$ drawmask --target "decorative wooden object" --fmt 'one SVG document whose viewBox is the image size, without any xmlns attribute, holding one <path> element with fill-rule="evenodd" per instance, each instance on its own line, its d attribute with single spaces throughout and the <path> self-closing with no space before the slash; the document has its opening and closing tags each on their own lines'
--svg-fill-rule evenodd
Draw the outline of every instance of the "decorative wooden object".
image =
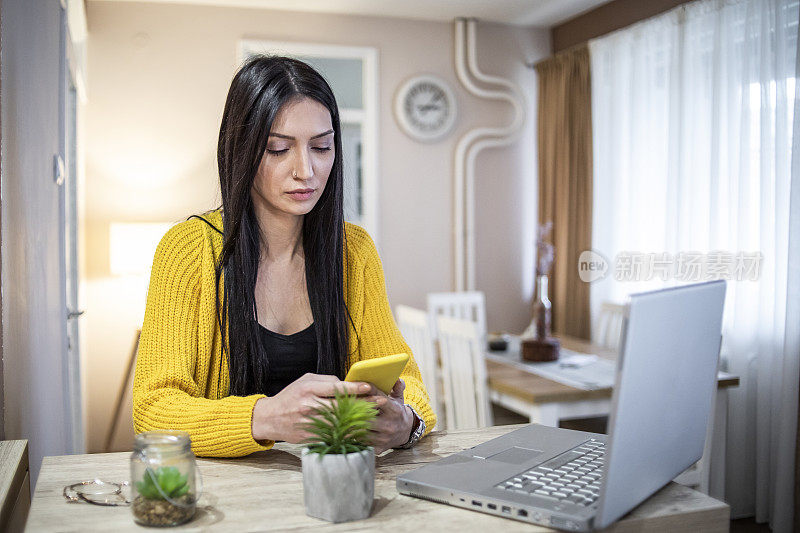
<svg viewBox="0 0 800 533">
<path fill-rule="evenodd" d="M 552 227 L 552 223 L 547 223 L 538 228 L 537 249 L 538 258 L 536 272 L 536 296 L 533 306 L 533 319 L 531 324 L 524 334 L 521 347 L 521 355 L 524 360 L 535 362 L 547 362 L 557 360 L 559 356 L 560 342 L 551 336 L 551 303 L 548 297 L 548 274 L 554 259 L 554 246 L 545 240 Z"/>
<path fill-rule="evenodd" d="M 549 362 L 557 360 L 559 356 L 560 346 L 558 339 L 551 337 L 543 339 L 526 339 L 521 342 L 521 355 L 524 360 L 534 362 Z"/>
</svg>

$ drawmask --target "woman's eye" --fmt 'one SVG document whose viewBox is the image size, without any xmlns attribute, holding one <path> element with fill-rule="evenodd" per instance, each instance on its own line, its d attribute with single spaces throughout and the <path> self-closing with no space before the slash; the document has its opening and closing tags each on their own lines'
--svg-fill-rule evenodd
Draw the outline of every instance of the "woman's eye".
<svg viewBox="0 0 800 533">
<path fill-rule="evenodd" d="M 332 150 L 331 149 L 331 147 L 314 147 L 313 149 L 317 151 L 323 152 Z"/>
<path fill-rule="evenodd" d="M 273 154 L 280 154 L 288 152 L 288 149 L 269 149 L 268 147 L 267 151 L 268 153 Z"/>
</svg>

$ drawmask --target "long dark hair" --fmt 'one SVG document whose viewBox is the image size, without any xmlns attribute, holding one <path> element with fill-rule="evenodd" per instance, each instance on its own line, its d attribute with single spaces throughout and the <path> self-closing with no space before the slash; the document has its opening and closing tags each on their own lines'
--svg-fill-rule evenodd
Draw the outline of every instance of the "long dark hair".
<svg viewBox="0 0 800 533">
<path fill-rule="evenodd" d="M 344 237 L 342 144 L 339 113 L 333 92 L 323 77 L 307 64 L 291 58 L 276 56 L 255 56 L 246 62 L 233 78 L 224 109 L 218 144 L 218 168 L 222 198 L 224 243 L 216 268 L 218 322 L 222 333 L 223 355 L 227 343 L 231 396 L 265 393 L 269 374 L 269 358 L 261 341 L 254 295 L 261 247 L 259 228 L 252 204 L 251 191 L 273 123 L 281 107 L 292 99 L 306 97 L 316 100 L 329 110 L 334 134 L 335 158 L 327 183 L 318 202 L 304 218 L 302 236 L 305 259 L 306 282 L 317 342 L 318 364 L 316 372 L 344 377 L 349 347 L 348 317 L 343 291 L 343 257 Z M 224 271 L 224 284 L 221 303 L 219 285 Z"/>
</svg>

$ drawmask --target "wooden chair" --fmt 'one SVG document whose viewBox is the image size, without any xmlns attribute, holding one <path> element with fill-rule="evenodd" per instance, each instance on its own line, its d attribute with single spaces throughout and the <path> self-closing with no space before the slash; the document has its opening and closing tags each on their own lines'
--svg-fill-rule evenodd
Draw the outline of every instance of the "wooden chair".
<svg viewBox="0 0 800 533">
<path fill-rule="evenodd" d="M 593 333 L 595 343 L 619 353 L 621 335 L 625 312 L 625 307 L 624 305 L 607 302 L 602 302 L 601 309 Z"/>
<path fill-rule="evenodd" d="M 395 310 L 398 326 L 405 340 L 410 347 L 421 374 L 429 396 L 432 408 L 436 414 L 438 420 L 442 420 L 442 409 L 439 401 L 440 383 L 437 353 L 433 339 L 431 335 L 428 315 L 425 311 L 403 305 L 397 305 Z M 436 425 L 441 426 L 441 422 Z"/>
<path fill-rule="evenodd" d="M 492 417 L 489 401 L 485 361 L 483 353 L 483 345 L 479 332 L 479 327 L 475 322 L 439 315 L 436 321 L 439 334 L 439 345 L 442 364 L 442 378 L 447 430 L 488 427 L 492 425 Z"/>
<path fill-rule="evenodd" d="M 472 321 L 477 324 L 479 338 L 484 342 L 487 331 L 485 305 L 485 298 L 483 292 L 477 291 L 471 292 L 431 293 L 427 294 L 427 304 L 432 335 L 435 340 L 438 336 L 436 318 L 441 315 Z"/>
</svg>

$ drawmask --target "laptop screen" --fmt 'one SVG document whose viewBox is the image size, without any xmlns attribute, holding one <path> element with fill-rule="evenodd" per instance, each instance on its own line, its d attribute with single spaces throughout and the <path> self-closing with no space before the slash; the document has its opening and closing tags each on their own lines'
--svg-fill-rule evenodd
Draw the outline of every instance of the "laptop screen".
<svg viewBox="0 0 800 533">
<path fill-rule="evenodd" d="M 715 389 L 721 334 L 722 317 L 726 286 L 723 280 L 632 295 L 625 324 L 609 423 L 609 438 L 606 454 L 606 468 L 595 527 L 605 527 L 674 478 L 702 456 Z"/>
</svg>

